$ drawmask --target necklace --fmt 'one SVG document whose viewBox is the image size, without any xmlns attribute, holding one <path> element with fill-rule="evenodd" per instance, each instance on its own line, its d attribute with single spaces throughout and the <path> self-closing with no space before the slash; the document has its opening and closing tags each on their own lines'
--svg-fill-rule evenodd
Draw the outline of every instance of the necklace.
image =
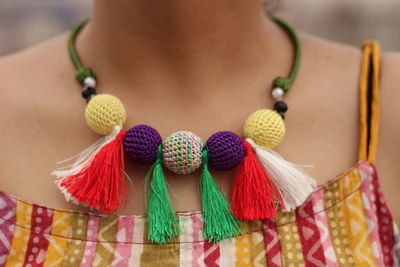
<svg viewBox="0 0 400 267">
<path fill-rule="evenodd" d="M 127 204 L 127 190 L 125 182 L 125 154 L 131 159 L 142 164 L 152 164 L 145 180 L 145 192 L 149 194 L 147 205 L 148 240 L 158 243 L 164 243 L 180 233 L 181 229 L 170 200 L 163 166 L 175 173 L 182 175 L 194 172 L 201 167 L 200 189 L 202 198 L 203 234 L 208 240 L 216 242 L 225 238 L 241 234 L 240 220 L 256 220 L 268 218 L 277 214 L 277 210 L 290 211 L 302 204 L 315 187 L 315 182 L 304 172 L 285 160 L 272 150 L 281 142 L 285 134 L 284 117 L 288 108 L 283 99 L 296 77 L 300 62 L 300 42 L 294 29 L 280 18 L 270 18 L 287 31 L 293 41 L 295 54 L 289 77 L 277 77 L 273 82 L 272 96 L 276 101 L 273 109 L 261 109 L 252 113 L 244 123 L 243 132 L 244 140 L 235 133 L 228 131 L 220 131 L 209 137 L 205 143 L 194 133 L 187 131 L 174 132 L 163 140 L 157 130 L 145 124 L 139 124 L 126 131 L 123 127 L 126 119 L 124 104 L 117 98 L 109 94 L 96 94 L 96 77 L 93 70 L 82 65 L 75 48 L 75 39 L 88 20 L 82 22 L 72 29 L 68 42 L 68 49 L 70 57 L 77 70 L 76 79 L 83 88 L 82 96 L 87 102 L 85 113 L 86 121 L 91 130 L 105 136 L 74 158 L 71 165 L 56 170 L 52 173 L 56 176 L 55 182 L 64 194 L 67 200 L 109 213 L 116 210 L 120 205 L 123 197 Z M 221 170 L 238 169 L 232 185 L 232 195 L 230 205 L 210 174 L 209 167 Z"/>
</svg>

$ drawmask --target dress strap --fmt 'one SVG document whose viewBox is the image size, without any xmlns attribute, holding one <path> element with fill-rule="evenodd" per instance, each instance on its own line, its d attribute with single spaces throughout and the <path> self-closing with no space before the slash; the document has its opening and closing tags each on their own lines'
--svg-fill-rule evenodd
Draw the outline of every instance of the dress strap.
<svg viewBox="0 0 400 267">
<path fill-rule="evenodd" d="M 377 143 L 379 128 L 379 97 L 380 75 L 380 65 L 381 61 L 380 52 L 380 45 L 377 41 L 371 40 L 365 40 L 362 45 L 363 54 L 361 68 L 359 83 L 360 118 L 360 133 L 359 156 L 359 160 L 367 161 L 371 163 L 375 163 L 376 157 Z"/>
</svg>

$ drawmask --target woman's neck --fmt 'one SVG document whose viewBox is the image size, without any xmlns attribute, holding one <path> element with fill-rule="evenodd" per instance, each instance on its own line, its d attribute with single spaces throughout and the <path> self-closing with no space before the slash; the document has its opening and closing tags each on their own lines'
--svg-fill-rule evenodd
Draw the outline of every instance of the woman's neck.
<svg viewBox="0 0 400 267">
<path fill-rule="evenodd" d="M 291 55 L 291 44 L 281 29 L 272 21 L 267 19 L 259 0 L 232 0 L 211 1 L 163 0 L 149 1 L 121 0 L 117 3 L 104 1 L 94 1 L 92 20 L 83 31 L 78 40 L 77 47 L 85 65 L 96 67 L 95 72 L 118 78 L 131 82 L 150 73 L 154 75 L 164 75 L 182 83 L 184 79 L 198 81 L 207 77 L 220 77 L 227 71 L 234 75 L 239 73 L 246 69 L 262 68 L 268 72 L 268 64 L 276 69 L 286 70 L 290 67 Z M 279 56 L 281 50 L 288 55 L 286 60 Z"/>
</svg>

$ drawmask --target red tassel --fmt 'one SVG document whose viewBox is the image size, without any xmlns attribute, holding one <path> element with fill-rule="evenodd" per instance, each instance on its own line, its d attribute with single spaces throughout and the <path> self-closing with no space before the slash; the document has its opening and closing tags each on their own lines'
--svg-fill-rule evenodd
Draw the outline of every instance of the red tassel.
<svg viewBox="0 0 400 267">
<path fill-rule="evenodd" d="M 125 182 L 125 168 L 123 142 L 123 137 L 126 131 L 121 130 L 115 138 L 115 139 L 107 143 L 99 149 L 90 161 L 78 173 L 64 177 L 60 177 L 57 179 L 59 186 L 67 196 L 75 202 L 85 204 L 93 208 L 109 213 L 117 209 L 121 201 L 122 194 L 127 202 L 127 190 Z"/>
<path fill-rule="evenodd" d="M 234 179 L 232 187 L 232 195 L 231 208 L 236 217 L 241 220 L 257 220 L 269 218 L 277 214 L 277 203 L 284 207 L 282 199 L 279 192 L 272 182 L 263 168 L 258 161 L 251 146 L 247 141 L 243 141 L 245 152 L 245 156 Z"/>
</svg>

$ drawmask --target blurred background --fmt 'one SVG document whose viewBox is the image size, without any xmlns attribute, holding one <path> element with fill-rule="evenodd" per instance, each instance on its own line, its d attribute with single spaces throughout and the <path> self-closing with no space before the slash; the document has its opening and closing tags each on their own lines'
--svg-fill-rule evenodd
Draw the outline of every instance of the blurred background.
<svg viewBox="0 0 400 267">
<path fill-rule="evenodd" d="M 355 45 L 360 45 L 363 39 L 378 39 L 381 43 L 382 49 L 388 51 L 395 50 L 400 51 L 400 35 L 398 30 L 400 26 L 400 0 L 394 0 L 300 0 L 265 0 L 265 6 L 275 14 L 284 18 L 298 28 L 322 37 Z M 76 22 L 90 14 L 91 1 L 73 0 L 0 0 L 0 55 L 10 53 L 31 46 L 59 33 L 70 29 Z"/>
</svg>

